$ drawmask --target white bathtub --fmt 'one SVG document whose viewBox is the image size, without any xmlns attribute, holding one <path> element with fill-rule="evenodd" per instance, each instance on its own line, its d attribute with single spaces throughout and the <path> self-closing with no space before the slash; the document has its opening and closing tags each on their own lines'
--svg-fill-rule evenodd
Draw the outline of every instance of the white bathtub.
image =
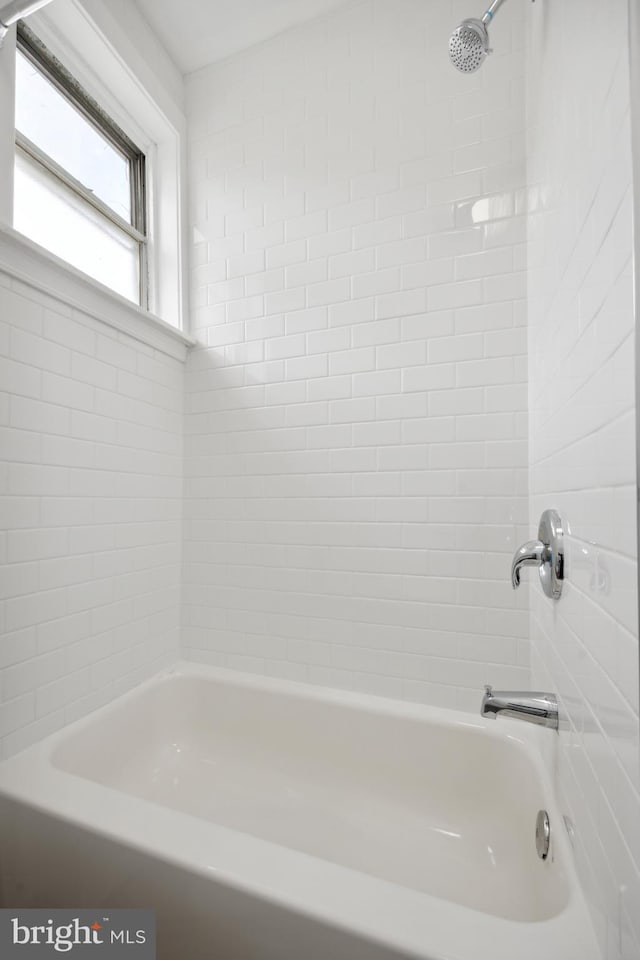
<svg viewBox="0 0 640 960">
<path fill-rule="evenodd" d="M 487 721 L 464 714 L 262 679 L 186 664 L 166 672 L 116 702 L 0 765 L 0 855 L 3 903 L 8 906 L 153 907 L 158 911 L 159 957 L 166 960 L 382 960 L 411 957 L 432 960 L 596 960 L 596 953 L 562 820 L 557 811 L 543 754 L 552 752 L 555 734 L 510 720 Z M 553 850 L 545 863 L 537 857 L 534 839 L 535 816 L 542 807 L 550 812 Z"/>
</svg>

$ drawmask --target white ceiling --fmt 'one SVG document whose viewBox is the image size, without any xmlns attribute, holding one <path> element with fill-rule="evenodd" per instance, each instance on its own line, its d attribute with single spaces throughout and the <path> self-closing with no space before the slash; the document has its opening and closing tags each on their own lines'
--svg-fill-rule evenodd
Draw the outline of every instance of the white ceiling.
<svg viewBox="0 0 640 960">
<path fill-rule="evenodd" d="M 185 74 L 219 60 L 279 33 L 291 26 L 316 17 L 342 4 L 346 0 L 179 0 L 136 0 L 140 9 L 161 40 L 171 57 Z"/>
</svg>

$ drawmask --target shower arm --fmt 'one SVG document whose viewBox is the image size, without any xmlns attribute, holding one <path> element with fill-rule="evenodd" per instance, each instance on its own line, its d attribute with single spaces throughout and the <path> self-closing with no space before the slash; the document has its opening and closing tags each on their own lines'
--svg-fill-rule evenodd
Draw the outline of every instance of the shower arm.
<svg viewBox="0 0 640 960">
<path fill-rule="evenodd" d="M 11 25 L 21 18 L 27 16 L 49 3 L 52 0 L 12 0 L 0 8 L 0 47 L 2 47 L 5 38 Z"/>
<path fill-rule="evenodd" d="M 494 15 L 500 7 L 505 0 L 493 0 L 493 1 L 485 12 L 481 19 L 484 24 L 490 23 L 493 19 Z"/>
</svg>

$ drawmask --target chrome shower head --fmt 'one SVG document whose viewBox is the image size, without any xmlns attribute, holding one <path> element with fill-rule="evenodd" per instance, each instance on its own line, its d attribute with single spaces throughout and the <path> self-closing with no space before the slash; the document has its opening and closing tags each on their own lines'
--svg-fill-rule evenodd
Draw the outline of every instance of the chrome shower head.
<svg viewBox="0 0 640 960">
<path fill-rule="evenodd" d="M 471 73 L 477 71 L 482 64 L 485 58 L 490 52 L 488 30 L 483 20 L 471 18 L 463 21 L 451 35 L 449 42 L 449 53 L 450 61 L 457 70 L 464 73 Z"/>
<path fill-rule="evenodd" d="M 477 71 L 488 54 L 492 52 L 489 46 L 488 24 L 492 21 L 495 13 L 505 0 L 494 0 L 480 19 L 471 18 L 463 20 L 452 34 L 449 41 L 449 55 L 452 65 L 462 73 L 471 73 Z"/>
</svg>

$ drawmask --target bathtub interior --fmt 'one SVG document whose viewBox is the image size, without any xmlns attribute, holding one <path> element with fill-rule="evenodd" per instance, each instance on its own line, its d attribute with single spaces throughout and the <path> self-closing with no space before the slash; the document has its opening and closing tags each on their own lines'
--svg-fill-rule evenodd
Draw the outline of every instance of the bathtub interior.
<svg viewBox="0 0 640 960">
<path fill-rule="evenodd" d="M 491 915 L 517 921 L 543 921 L 557 915 L 568 903 L 568 885 L 561 863 L 552 858 L 543 863 L 535 854 L 534 827 L 537 811 L 545 805 L 544 789 L 529 749 L 517 737 L 470 722 L 430 722 L 356 706 L 194 677 L 173 676 L 146 688 L 136 696 L 91 718 L 82 728 L 66 734 L 53 752 L 52 763 L 57 769 L 117 791 Z"/>
</svg>

